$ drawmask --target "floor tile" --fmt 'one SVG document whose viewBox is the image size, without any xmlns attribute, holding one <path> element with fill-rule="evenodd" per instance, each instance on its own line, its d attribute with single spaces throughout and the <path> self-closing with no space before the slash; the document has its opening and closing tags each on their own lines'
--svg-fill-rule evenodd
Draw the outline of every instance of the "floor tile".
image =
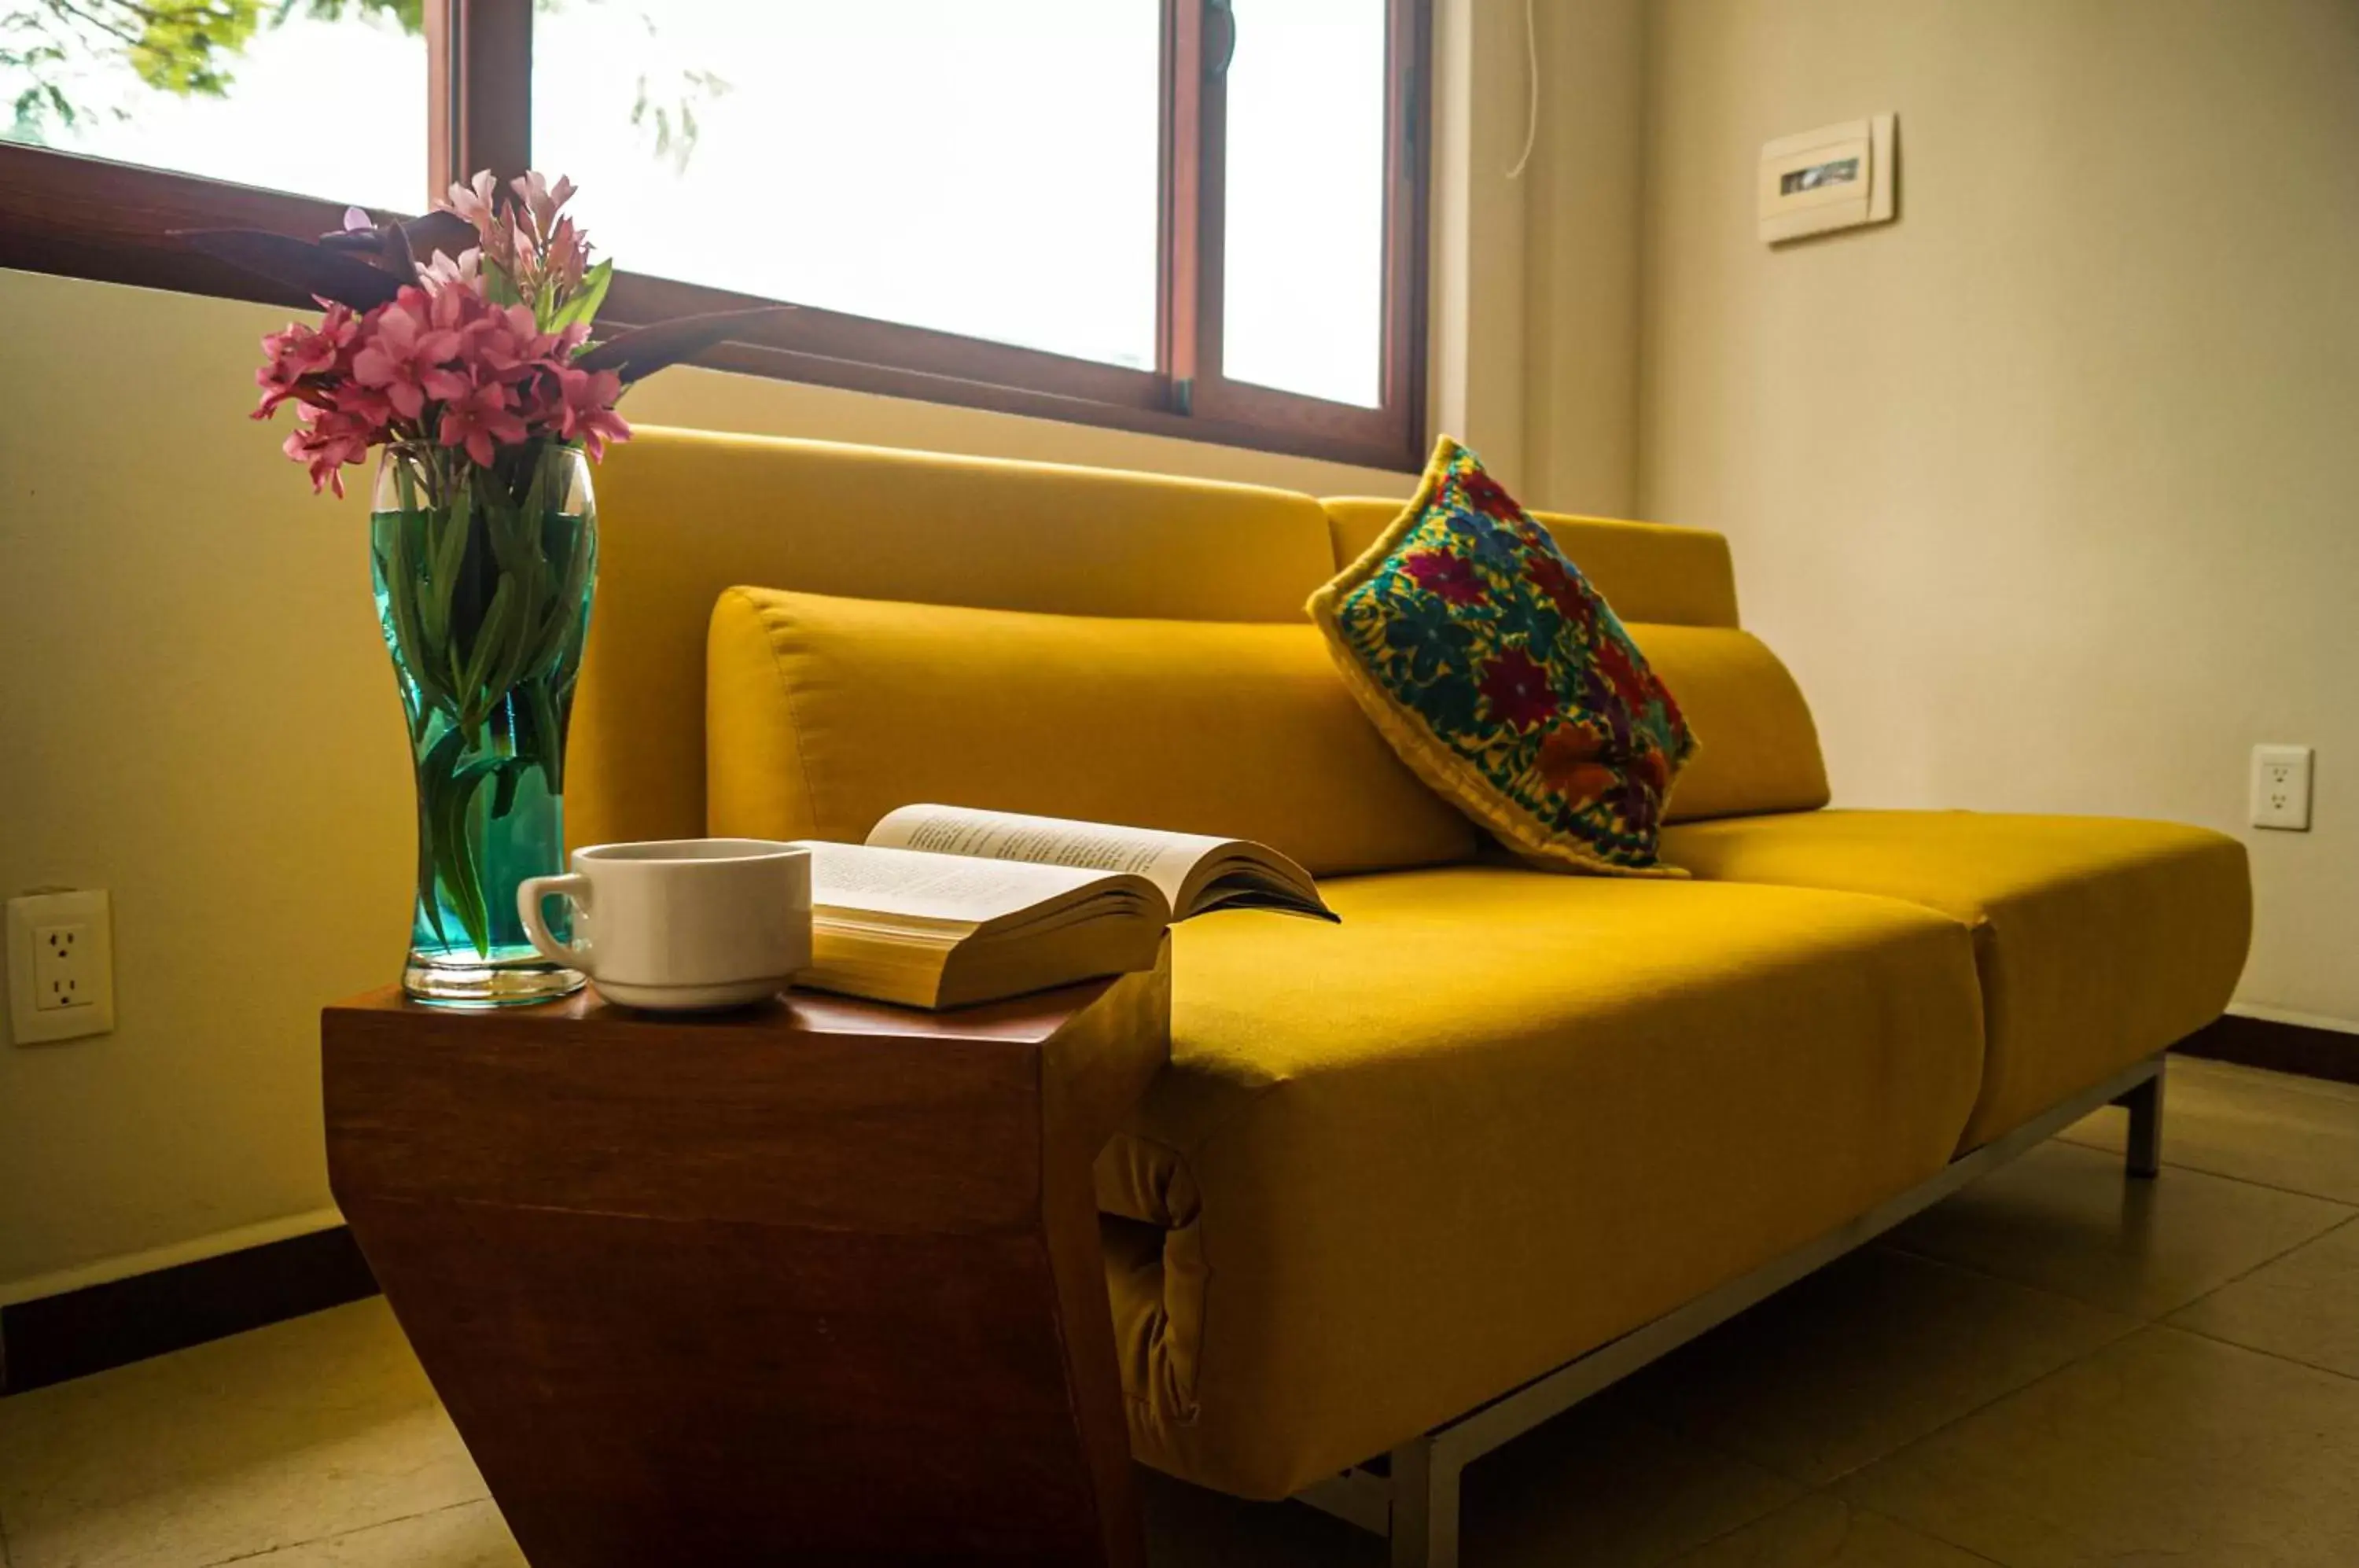
<svg viewBox="0 0 2359 1568">
<path fill-rule="evenodd" d="M 1251 1502 L 1196 1487 L 1144 1468 L 1136 1468 L 1146 1521 L 1149 1568 L 1383 1568 L 1388 1558 L 1383 1539 L 1299 1502 Z"/>
<path fill-rule="evenodd" d="M 1810 1486 L 1820 1486 L 1897 1450 L 1945 1423 L 2139 1327 L 2140 1319 L 1896 1251 L 1873 1248 L 1845 1258 L 1793 1286 L 1640 1375 L 1630 1388 L 1650 1417 Z"/>
<path fill-rule="evenodd" d="M 2049 1141 L 1900 1227 L 1889 1238 L 1897 1247 L 2149 1319 L 2161 1316 L 2340 1224 L 2355 1210 L 2324 1200 L 2173 1167 L 2152 1181 L 2126 1179 L 2118 1158 L 2078 1145 Z"/>
<path fill-rule="evenodd" d="M 1675 1559 L 1673 1568 L 1988 1568 L 1988 1560 L 1923 1535 L 1897 1522 L 1823 1493 L 1814 1493 L 1773 1515 Z"/>
<path fill-rule="evenodd" d="M 2152 1325 L 1841 1483 L 1849 1499 L 2014 1568 L 2086 1568 L 2173 1564 L 2246 1568 L 2343 1568 L 2359 1560 L 2359 1382 L 2172 1329 Z"/>
<path fill-rule="evenodd" d="M 2163 1155 L 2171 1164 L 2359 1204 L 2359 1087 L 2192 1058 L 2172 1057 L 2168 1070 Z M 2077 1123 L 2061 1137 L 2090 1147 L 2119 1150 L 2125 1136 L 2126 1112 L 2108 1108 Z"/>
<path fill-rule="evenodd" d="M 2359 1378 L 2359 1221 L 2354 1219 L 2172 1314 L 2169 1322 L 2193 1331 Z"/>
<path fill-rule="evenodd" d="M 484 1497 L 483 1484 L 382 1300 L 371 1300 L 0 1401 L 0 1516 L 7 1519 L 13 1568 L 184 1568 L 310 1541 Z"/>
<path fill-rule="evenodd" d="M 1801 1488 L 1757 1466 L 1602 1406 L 1571 1411 L 1468 1467 L 1461 1508 L 1465 1562 L 1475 1568 L 1647 1568 L 1775 1510 L 1799 1496 Z M 1152 1568 L 1380 1568 L 1388 1556 L 1383 1540 L 1299 1503 L 1257 1504 L 1241 1501 L 1141 1472 Z"/>
<path fill-rule="evenodd" d="M 1477 1568 L 1647 1568 L 1772 1512 L 1798 1497 L 1801 1488 L 1761 1465 L 1631 1416 L 1631 1402 L 1610 1395 L 1519 1437 L 1467 1468 L 1461 1519 L 1465 1561 Z"/>
<path fill-rule="evenodd" d="M 260 1554 L 234 1559 L 235 1568 L 527 1568 L 495 1505 L 484 1499 Z"/>
</svg>

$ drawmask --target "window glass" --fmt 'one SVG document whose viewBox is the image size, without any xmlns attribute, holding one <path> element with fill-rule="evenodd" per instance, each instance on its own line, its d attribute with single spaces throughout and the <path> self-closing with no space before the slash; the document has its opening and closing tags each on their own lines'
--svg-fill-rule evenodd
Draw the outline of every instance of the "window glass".
<svg viewBox="0 0 2359 1568">
<path fill-rule="evenodd" d="M 585 187 L 582 212 L 601 249 L 635 271 L 1121 365 L 1152 368 L 1156 356 L 1160 47 L 1158 0 L 678 0 L 548 5 L 535 17 L 533 161 Z"/>
<path fill-rule="evenodd" d="M 36 0 L 0 11 L 0 136 L 20 142 L 300 194 L 416 212 L 428 200 L 428 97 L 421 0 Z"/>
<path fill-rule="evenodd" d="M 1384 0 L 1234 0 L 1235 46 L 1227 78 L 1223 340 L 1223 372 L 1229 378 L 1370 408 L 1380 404 L 1385 185 L 1386 7 Z"/>
</svg>

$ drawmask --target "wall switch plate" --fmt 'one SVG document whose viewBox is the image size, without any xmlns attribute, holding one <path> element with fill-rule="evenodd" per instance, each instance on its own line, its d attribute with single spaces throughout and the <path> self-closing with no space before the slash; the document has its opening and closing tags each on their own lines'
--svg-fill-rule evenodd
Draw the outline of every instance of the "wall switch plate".
<svg viewBox="0 0 2359 1568">
<path fill-rule="evenodd" d="M 1757 215 L 1761 240 L 1773 245 L 1830 231 L 1891 221 L 1897 214 L 1896 115 L 1884 114 L 1771 140 L 1762 147 L 1757 184 Z"/>
<path fill-rule="evenodd" d="M 114 1028 L 110 904 L 105 890 L 39 892 L 7 901 L 5 929 L 8 992 L 12 1038 L 18 1046 L 108 1033 Z"/>
<path fill-rule="evenodd" d="M 2263 745 L 2255 747 L 2252 758 L 2250 821 L 2255 827 L 2305 832 L 2310 828 L 2313 751 L 2308 746 Z"/>
</svg>

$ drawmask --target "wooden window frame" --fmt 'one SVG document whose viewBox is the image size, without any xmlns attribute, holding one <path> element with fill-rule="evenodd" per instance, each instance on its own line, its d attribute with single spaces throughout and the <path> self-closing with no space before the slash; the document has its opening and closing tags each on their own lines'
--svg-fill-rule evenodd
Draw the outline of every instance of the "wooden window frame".
<svg viewBox="0 0 2359 1568">
<path fill-rule="evenodd" d="M 1235 37 L 1230 0 L 1164 0 L 1157 369 L 1124 367 L 804 305 L 698 357 L 712 367 L 827 386 L 1415 473 L 1425 459 L 1426 233 L 1430 131 L 1430 0 L 1387 0 L 1386 138 L 1379 407 L 1358 407 L 1226 379 L 1220 369 L 1226 60 Z M 203 256 L 170 237 L 173 229 L 234 224 L 309 236 L 341 225 L 342 203 L 0 141 L 0 266 L 300 307 L 309 301 Z M 532 0 L 428 0 L 429 177 L 440 184 L 484 168 L 504 178 L 529 166 Z M 601 319 L 618 326 L 765 302 L 756 296 L 619 271 Z"/>
</svg>

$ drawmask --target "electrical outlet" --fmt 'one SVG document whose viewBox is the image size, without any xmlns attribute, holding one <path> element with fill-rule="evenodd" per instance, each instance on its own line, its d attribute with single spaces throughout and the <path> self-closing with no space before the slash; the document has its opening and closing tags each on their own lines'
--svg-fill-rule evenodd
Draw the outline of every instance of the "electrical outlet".
<svg viewBox="0 0 2359 1568">
<path fill-rule="evenodd" d="M 2313 751 L 2308 746 L 2264 745 L 2254 748 L 2252 762 L 2250 821 L 2255 827 L 2295 831 L 2310 830 Z"/>
<path fill-rule="evenodd" d="M 10 899 L 6 907 L 7 975 L 13 1040 L 18 1046 L 111 1032 L 114 1026 L 109 899 L 104 890 L 44 892 Z"/>
<path fill-rule="evenodd" d="M 37 1011 L 56 1011 L 92 1005 L 93 993 L 85 989 L 83 983 L 92 945 L 86 921 L 35 927 L 32 932 L 34 951 L 34 1005 Z"/>
</svg>

